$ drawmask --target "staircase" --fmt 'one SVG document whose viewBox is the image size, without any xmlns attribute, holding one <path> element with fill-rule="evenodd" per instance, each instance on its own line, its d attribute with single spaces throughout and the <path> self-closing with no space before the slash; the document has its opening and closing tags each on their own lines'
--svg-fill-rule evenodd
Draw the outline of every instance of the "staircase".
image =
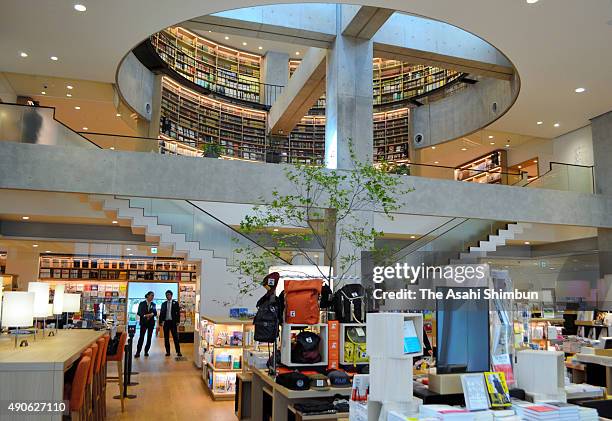
<svg viewBox="0 0 612 421">
<path fill-rule="evenodd" d="M 507 225 L 507 228 L 499 230 L 497 234 L 488 236 L 487 240 L 479 241 L 478 246 L 470 246 L 468 252 L 461 252 L 458 259 L 451 260 L 450 264 L 462 264 L 477 263 L 479 259 L 485 258 L 489 252 L 495 252 L 498 247 L 505 246 L 507 241 L 515 239 L 517 235 L 532 227 L 532 225 L 528 223 L 522 223 L 512 223 Z"/>
<path fill-rule="evenodd" d="M 253 296 L 237 297 L 240 283 L 240 275 L 231 269 L 235 264 L 234 248 L 248 246 L 254 249 L 263 248 L 189 202 L 180 200 L 158 199 L 123 198 L 114 196 L 90 195 L 88 199 L 92 205 L 112 214 L 120 221 L 127 221 L 134 233 L 142 235 L 149 241 L 157 241 L 160 245 L 171 247 L 176 255 L 200 264 L 200 311 L 208 315 L 223 316 L 228 315 L 228 305 L 254 308 L 254 300 L 260 295 L 255 292 Z"/>
</svg>

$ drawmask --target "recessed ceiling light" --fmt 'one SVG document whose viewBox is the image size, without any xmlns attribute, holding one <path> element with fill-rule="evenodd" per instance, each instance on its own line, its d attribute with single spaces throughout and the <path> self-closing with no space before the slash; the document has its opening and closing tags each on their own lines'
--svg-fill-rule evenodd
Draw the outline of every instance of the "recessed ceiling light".
<svg viewBox="0 0 612 421">
<path fill-rule="evenodd" d="M 505 147 L 508 148 L 510 147 L 510 144 L 506 144 Z"/>
<path fill-rule="evenodd" d="M 263 49 L 263 46 L 259 46 L 258 49 L 261 50 Z"/>
<path fill-rule="evenodd" d="M 208 30 L 209 33 L 212 33 L 212 30 Z"/>
<path fill-rule="evenodd" d="M 434 161 L 434 164 L 439 164 L 439 161 Z"/>
<path fill-rule="evenodd" d="M 520 165 L 518 165 L 518 168 L 521 169 L 523 167 Z"/>
<path fill-rule="evenodd" d="M 489 139 L 493 139 L 495 137 L 493 135 L 489 135 L 488 137 Z"/>
<path fill-rule="evenodd" d="M 577 88 L 575 90 L 576 93 L 581 93 L 585 92 L 586 89 L 581 87 Z"/>
<path fill-rule="evenodd" d="M 541 125 L 544 123 L 542 121 L 538 121 L 537 124 L 537 125 Z"/>
<path fill-rule="evenodd" d="M 72 94 L 71 93 L 67 93 L 66 96 L 68 97 L 72 97 Z"/>
<path fill-rule="evenodd" d="M 81 12 L 85 12 L 87 9 L 85 5 L 79 4 L 75 4 L 74 7 L 75 10 Z"/>
<path fill-rule="evenodd" d="M 299 50 L 298 52 L 297 50 L 295 54 L 299 56 L 300 54 Z"/>
<path fill-rule="evenodd" d="M 50 59 L 53 61 L 58 61 L 58 57 L 56 56 L 50 56 Z"/>
<path fill-rule="evenodd" d="M 247 46 L 247 42 L 242 42 L 243 47 L 244 46 Z"/>
<path fill-rule="evenodd" d="M 108 149 L 112 150 L 115 150 L 115 147 L 112 146 Z"/>
<path fill-rule="evenodd" d="M 29 57 L 27 56 L 29 55 L 25 52 L 20 52 L 20 56 L 23 58 Z"/>
<path fill-rule="evenodd" d="M 273 230 L 274 232 L 278 232 L 280 230 L 278 228 L 274 228 Z"/>
<path fill-rule="evenodd" d="M 126 248 L 126 251 L 130 251 L 133 249 L 129 248 Z"/>
<path fill-rule="evenodd" d="M 465 148 L 461 148 L 462 151 L 467 151 L 467 148 L 463 147 Z"/>
<path fill-rule="evenodd" d="M 436 146 L 432 146 L 431 149 L 435 150 L 436 148 Z"/>
<path fill-rule="evenodd" d="M 118 114 L 114 114 L 116 115 L 114 116 L 121 117 L 121 113 L 116 113 Z"/>
<path fill-rule="evenodd" d="M 530 245 L 530 242 L 529 241 L 525 241 L 524 244 L 526 245 Z"/>
<path fill-rule="evenodd" d="M 229 40 L 229 36 L 225 36 L 225 38 L 224 36 L 225 40 Z"/>
<path fill-rule="evenodd" d="M 72 87 L 74 86 L 70 85 L 65 86 L 67 87 L 67 89 L 71 90 L 74 88 Z"/>
<path fill-rule="evenodd" d="M 538 163 L 538 160 L 535 160 L 532 162 L 537 163 Z"/>
<path fill-rule="evenodd" d="M 20 219 L 24 220 L 28 220 L 31 218 L 28 216 L 22 216 L 22 218 Z"/>
<path fill-rule="evenodd" d="M 554 126 L 555 127 L 559 127 L 560 125 L 560 123 L 554 123 L 553 127 Z"/>
<path fill-rule="evenodd" d="M 534 4 L 538 2 L 540 0 L 527 0 L 525 1 L 529 4 Z"/>
<path fill-rule="evenodd" d="M 490 142 L 490 145 L 495 145 L 495 142 Z"/>
<path fill-rule="evenodd" d="M 133 253 L 129 253 L 129 256 L 133 256 Z"/>
<path fill-rule="evenodd" d="M 83 127 L 83 130 L 86 131 L 88 130 L 88 127 Z"/>
<path fill-rule="evenodd" d="M 410 236 L 411 239 L 415 239 L 417 237 L 413 235 Z"/>
<path fill-rule="evenodd" d="M 79 110 L 82 108 L 79 106 L 75 106 L 74 108 L 75 110 Z"/>
<path fill-rule="evenodd" d="M 36 248 L 40 245 L 36 244 L 31 245 L 35 248 Z"/>
<path fill-rule="evenodd" d="M 50 250 L 46 250 L 45 253 L 51 253 L 51 251 Z"/>
<path fill-rule="evenodd" d="M 550 270 L 555 270 L 555 268 L 554 267 L 550 267 Z"/>
<path fill-rule="evenodd" d="M 112 224 L 118 224 L 118 221 L 114 220 L 113 219 Z"/>
<path fill-rule="evenodd" d="M 43 95 L 46 95 L 46 91 L 41 91 L 42 96 Z"/>
</svg>

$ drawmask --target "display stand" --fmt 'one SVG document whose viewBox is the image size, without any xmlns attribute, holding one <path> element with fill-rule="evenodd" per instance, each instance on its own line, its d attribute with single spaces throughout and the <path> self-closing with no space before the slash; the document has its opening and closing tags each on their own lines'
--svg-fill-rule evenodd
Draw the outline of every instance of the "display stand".
<svg viewBox="0 0 612 421">
<path fill-rule="evenodd" d="M 281 340 L 281 363 L 288 367 L 319 366 L 328 366 L 328 325 L 323 323 L 313 325 L 301 324 L 289 324 L 285 323 L 282 325 Z M 292 332 L 298 330 L 311 330 L 318 334 L 320 338 L 320 342 L 319 346 L 321 357 L 321 362 L 311 364 L 297 363 L 292 361 L 291 356 Z"/>
<path fill-rule="evenodd" d="M 244 320 L 229 318 L 203 316 L 199 333 L 201 340 L 199 346 L 201 350 L 202 376 L 213 399 L 218 400 L 234 400 L 236 390 L 237 374 L 246 370 L 243 364 L 244 350 L 252 345 L 252 320 Z"/>
</svg>

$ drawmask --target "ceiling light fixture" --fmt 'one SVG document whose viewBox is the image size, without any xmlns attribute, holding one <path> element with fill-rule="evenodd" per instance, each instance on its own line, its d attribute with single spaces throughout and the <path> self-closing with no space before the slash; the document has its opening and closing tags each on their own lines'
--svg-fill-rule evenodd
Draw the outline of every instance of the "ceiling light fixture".
<svg viewBox="0 0 612 421">
<path fill-rule="evenodd" d="M 116 117 L 121 117 L 121 113 L 116 113 Z"/>
<path fill-rule="evenodd" d="M 539 121 L 535 124 L 540 125 L 544 124 L 543 123 L 542 121 Z"/>
<path fill-rule="evenodd" d="M 112 146 L 108 149 L 112 150 L 115 150 L 115 147 Z"/>
<path fill-rule="evenodd" d="M 417 237 L 413 235 L 410 236 L 411 239 L 415 239 Z"/>
<path fill-rule="evenodd" d="M 33 244 L 33 247 L 36 248 L 40 245 L 37 244 Z"/>
<path fill-rule="evenodd" d="M 67 93 L 66 96 L 68 97 L 72 97 L 72 94 L 71 93 Z"/>
<path fill-rule="evenodd" d="M 118 221 L 114 220 L 113 219 L 112 224 L 118 224 Z"/>
<path fill-rule="evenodd" d="M 25 58 L 29 57 L 27 56 L 29 55 L 25 52 L 20 52 L 20 57 Z"/>
<path fill-rule="evenodd" d="M 83 127 L 83 130 L 86 131 L 88 130 L 88 127 Z"/>
<path fill-rule="evenodd" d="M 432 146 L 431 149 L 434 150 L 436 149 L 436 146 Z"/>
<path fill-rule="evenodd" d="M 74 108 L 75 110 L 79 110 L 82 108 L 79 106 L 75 106 Z"/>
<path fill-rule="evenodd" d="M 133 253 L 129 253 L 129 256 L 133 256 Z"/>
<path fill-rule="evenodd" d="M 74 7 L 75 10 L 79 12 L 84 12 L 88 9 L 87 8 L 85 5 L 81 4 L 75 4 Z"/>
<path fill-rule="evenodd" d="M 274 228 L 273 230 L 274 232 L 278 232 L 280 230 L 278 228 Z"/>
<path fill-rule="evenodd" d="M 261 50 L 263 49 L 263 46 L 259 46 L 258 49 Z"/>
<path fill-rule="evenodd" d="M 247 46 L 247 42 L 242 42 L 243 47 L 244 46 Z"/>
<path fill-rule="evenodd" d="M 560 125 L 560 123 L 554 123 L 553 127 L 554 126 L 555 127 L 559 127 Z"/>
<path fill-rule="evenodd" d="M 73 86 L 72 85 L 68 85 L 65 87 L 69 90 L 72 90 L 73 88 Z"/>
<path fill-rule="evenodd" d="M 530 245 L 530 242 L 529 241 L 525 241 L 524 244 L 526 245 Z"/>
<path fill-rule="evenodd" d="M 506 144 L 505 147 L 508 148 L 510 147 L 510 144 Z"/>
<path fill-rule="evenodd" d="M 294 54 L 299 56 L 300 54 L 300 52 L 299 51 L 295 51 L 297 52 Z"/>
<path fill-rule="evenodd" d="M 518 165 L 518 168 L 521 169 L 523 167 L 520 165 Z"/>
<path fill-rule="evenodd" d="M 461 151 L 467 151 L 467 148 L 463 147 L 465 148 L 461 148 Z"/>
<path fill-rule="evenodd" d="M 50 60 L 54 61 L 58 61 L 58 57 L 56 56 L 50 56 Z"/>
<path fill-rule="evenodd" d="M 229 40 L 229 36 L 225 36 L 225 38 L 224 36 L 225 40 Z"/>
<path fill-rule="evenodd" d="M 129 248 L 126 248 L 126 251 L 130 251 L 133 249 Z"/>
<path fill-rule="evenodd" d="M 439 164 L 439 161 L 434 161 L 434 164 Z"/>
<path fill-rule="evenodd" d="M 495 142 L 490 142 L 490 145 L 495 145 Z"/>
<path fill-rule="evenodd" d="M 525 1 L 529 4 L 534 4 L 538 2 L 540 0 L 527 0 Z"/>
<path fill-rule="evenodd" d="M 20 219 L 24 220 L 28 220 L 31 218 L 28 216 L 22 216 L 22 218 Z"/>
<path fill-rule="evenodd" d="M 577 88 L 575 90 L 576 93 L 582 93 L 586 91 L 586 89 L 581 87 Z"/>
<path fill-rule="evenodd" d="M 493 139 L 495 137 L 493 135 L 489 135 L 488 137 L 489 139 Z"/>
<path fill-rule="evenodd" d="M 45 253 L 51 253 L 51 251 L 50 250 L 46 250 Z"/>
<path fill-rule="evenodd" d="M 538 163 L 538 160 L 535 160 L 532 162 L 537 163 Z"/>
<path fill-rule="evenodd" d="M 41 91 L 42 96 L 43 95 L 46 95 L 46 91 Z"/>
</svg>

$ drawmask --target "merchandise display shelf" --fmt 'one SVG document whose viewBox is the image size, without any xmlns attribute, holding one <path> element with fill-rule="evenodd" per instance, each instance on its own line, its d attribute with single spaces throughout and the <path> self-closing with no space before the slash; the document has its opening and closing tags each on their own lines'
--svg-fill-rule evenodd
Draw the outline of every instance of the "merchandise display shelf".
<svg viewBox="0 0 612 421">
<path fill-rule="evenodd" d="M 202 377 L 213 399 L 233 399 L 236 389 L 236 374 L 245 371 L 244 356 L 245 350 L 253 346 L 253 329 L 252 320 L 245 320 L 220 317 L 202 316 L 198 331 L 200 342 L 197 346 L 199 350 L 198 358 L 202 361 Z"/>
<path fill-rule="evenodd" d="M 347 336 L 347 330 L 350 329 L 355 329 L 353 330 L 362 329 L 356 335 L 363 333 L 363 338 L 365 339 L 367 331 L 366 324 L 356 323 L 341 323 L 340 326 L 340 336 L 339 334 L 340 342 L 339 346 L 340 352 L 340 357 L 339 361 L 340 365 L 349 366 L 365 365 L 369 364 L 368 360 L 359 362 L 358 363 L 357 358 L 353 360 L 347 359 L 347 344 L 353 348 L 353 352 L 359 352 L 359 350 L 355 349 L 354 345 L 351 345 L 351 342 Z M 365 348 L 365 342 L 362 347 Z M 364 354 L 366 349 L 363 349 Z"/>
<path fill-rule="evenodd" d="M 288 367 L 300 367 L 311 366 L 315 367 L 328 365 L 328 325 L 324 323 L 314 324 L 315 325 L 301 324 L 293 324 L 283 323 L 281 334 L 281 363 Z M 319 349 L 321 356 L 321 362 L 310 364 L 293 362 L 291 353 L 293 334 L 297 331 L 306 331 L 304 330 L 312 331 L 318 334 L 320 338 Z"/>
<path fill-rule="evenodd" d="M 507 184 L 504 175 L 508 172 L 507 165 L 507 153 L 503 150 L 498 150 L 482 156 L 456 167 L 455 172 L 455 180 L 460 181 L 481 183 L 490 184 Z"/>
</svg>

